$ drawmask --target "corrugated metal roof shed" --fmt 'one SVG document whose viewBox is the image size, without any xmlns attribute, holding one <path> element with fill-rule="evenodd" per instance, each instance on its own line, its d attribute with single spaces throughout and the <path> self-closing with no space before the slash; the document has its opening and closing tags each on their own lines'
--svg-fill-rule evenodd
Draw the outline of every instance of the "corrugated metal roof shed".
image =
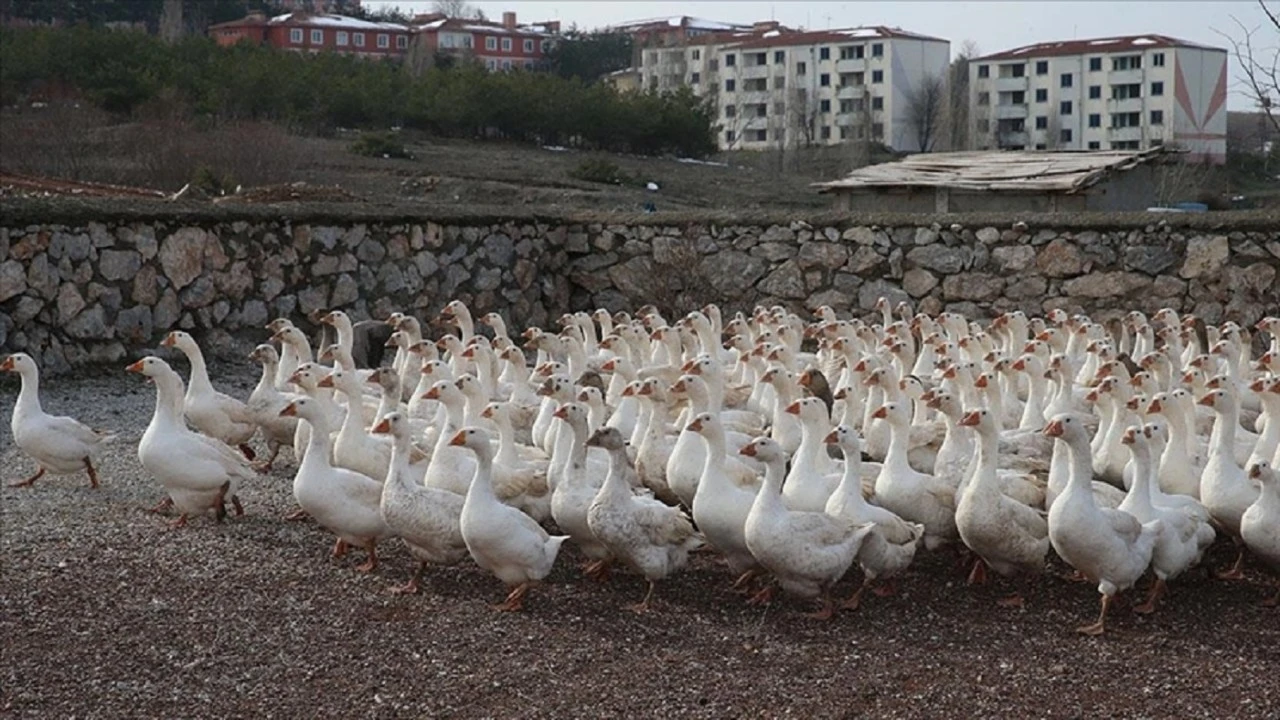
<svg viewBox="0 0 1280 720">
<path fill-rule="evenodd" d="M 813 184 L 823 192 L 845 189 L 903 187 L 939 187 L 976 191 L 1001 192 L 1053 192 L 1072 193 L 1084 190 L 1111 174 L 1124 171 L 1155 159 L 1170 152 L 1162 148 L 1154 148 L 1144 151 L 986 151 L 918 154 L 897 162 L 869 166 L 856 170 L 841 180 Z"/>
</svg>

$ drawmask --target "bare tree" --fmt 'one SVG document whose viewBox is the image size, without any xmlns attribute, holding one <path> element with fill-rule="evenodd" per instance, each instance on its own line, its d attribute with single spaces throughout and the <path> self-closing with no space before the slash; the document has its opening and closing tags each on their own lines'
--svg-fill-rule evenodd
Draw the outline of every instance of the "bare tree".
<svg viewBox="0 0 1280 720">
<path fill-rule="evenodd" d="M 904 117 L 907 123 L 915 132 L 920 152 L 932 152 L 938 139 L 947 101 L 945 80 L 939 75 L 926 75 L 916 87 L 910 89 L 905 96 L 906 101 Z"/>
<path fill-rule="evenodd" d="M 972 149 L 971 135 L 969 65 L 971 59 L 979 55 L 978 45 L 973 40 L 967 40 L 962 43 L 958 54 L 949 67 L 948 99 L 943 126 L 944 139 L 947 148 L 953 150 L 963 150 Z"/>
<path fill-rule="evenodd" d="M 1256 1 L 1266 19 L 1263 23 L 1250 26 L 1232 16 L 1232 20 L 1238 26 L 1239 38 L 1218 31 L 1232 45 L 1233 53 L 1245 79 L 1245 89 L 1276 131 L 1280 131 L 1280 108 L 1276 108 L 1280 100 L 1280 45 L 1258 41 L 1280 35 L 1280 14 L 1267 7 L 1264 0 Z"/>
<path fill-rule="evenodd" d="M 434 0 L 432 6 L 433 12 L 439 13 L 451 18 L 474 19 L 485 19 L 483 11 L 464 0 Z"/>
<path fill-rule="evenodd" d="M 807 90 L 803 88 L 794 88 L 789 92 L 790 96 L 787 103 L 788 115 L 788 129 L 796 139 L 796 143 L 804 147 L 811 147 L 817 139 L 817 127 L 818 107 Z"/>
</svg>

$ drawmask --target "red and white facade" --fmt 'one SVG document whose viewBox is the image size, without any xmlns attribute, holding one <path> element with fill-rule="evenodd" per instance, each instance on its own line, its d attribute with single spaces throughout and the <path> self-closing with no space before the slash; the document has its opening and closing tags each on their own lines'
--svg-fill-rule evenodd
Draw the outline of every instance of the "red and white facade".
<svg viewBox="0 0 1280 720">
<path fill-rule="evenodd" d="M 339 15 L 327 15 L 296 12 L 269 18 L 260 14 L 252 14 L 241 20 L 212 25 L 208 32 L 218 44 L 226 46 L 241 42 L 270 45 L 277 48 L 302 52 L 331 51 L 373 58 L 401 58 L 407 53 L 413 33 L 410 28 L 399 24 L 368 21 Z"/>
<path fill-rule="evenodd" d="M 1189 162 L 1225 163 L 1227 126 L 1228 51 L 1158 34 L 1043 43 L 1010 50 L 970 60 L 970 115 L 975 148 L 1106 150 L 1142 150 L 1161 145 L 1174 145 L 1186 151 Z"/>
<path fill-rule="evenodd" d="M 516 12 L 504 12 L 502 23 L 459 18 L 448 18 L 438 15 L 417 16 L 413 23 L 413 29 L 432 52 L 473 58 L 492 72 L 517 69 L 532 70 L 545 68 L 550 51 L 560 31 L 559 21 L 521 25 L 517 23 Z"/>
</svg>

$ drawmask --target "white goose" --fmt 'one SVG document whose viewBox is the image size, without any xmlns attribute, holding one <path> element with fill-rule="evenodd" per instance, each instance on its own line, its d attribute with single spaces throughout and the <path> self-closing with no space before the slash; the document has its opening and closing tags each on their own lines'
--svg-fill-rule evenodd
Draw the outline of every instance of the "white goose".
<svg viewBox="0 0 1280 720">
<path fill-rule="evenodd" d="M 182 389 L 181 378 L 161 359 L 149 356 L 129 365 L 127 370 L 150 377 L 158 390 L 154 414 L 139 443 L 138 454 L 141 465 L 159 481 L 180 513 L 170 527 L 184 526 L 190 515 L 202 514 L 212 509 L 220 522 L 225 515 L 225 501 L 230 499 L 240 515 L 243 511 L 236 496 L 240 483 L 254 478 L 255 474 L 248 462 L 219 440 L 188 429 L 179 412 Z"/>
<path fill-rule="evenodd" d="M 478 565 L 492 573 L 512 590 L 505 602 L 495 607 L 506 612 L 522 609 L 524 599 L 529 590 L 549 574 L 562 545 L 569 535 L 552 536 L 526 514 L 499 501 L 493 490 L 491 475 L 493 449 L 488 434 L 481 428 L 463 428 L 450 439 L 451 446 L 468 448 L 477 456 L 475 476 L 469 484 L 460 519 L 461 532 L 469 552 Z"/>
<path fill-rule="evenodd" d="M 1269 462 L 1263 461 L 1250 466 L 1249 478 L 1261 487 L 1258 498 L 1243 515 L 1241 521 L 1241 533 L 1243 541 L 1253 554 L 1265 563 L 1277 576 L 1276 593 L 1263 603 L 1268 607 L 1280 606 L 1280 476 Z"/>
<path fill-rule="evenodd" d="M 65 475 L 86 471 L 93 489 L 99 486 L 97 472 L 93 465 L 93 457 L 103 445 L 114 439 L 114 435 L 95 430 L 70 417 L 49 415 L 43 411 L 39 397 L 39 371 L 33 359 L 24 353 L 17 353 L 6 357 L 0 364 L 0 371 L 19 373 L 21 380 L 21 389 L 13 409 L 11 427 L 15 444 L 38 464 L 38 471 L 26 480 L 13 484 L 13 487 L 30 486 L 47 472 L 57 475 Z"/>
<path fill-rule="evenodd" d="M 926 527 L 925 548 L 932 549 L 958 538 L 955 522 L 956 487 L 931 475 L 919 472 L 910 467 L 907 460 L 910 411 L 906 404 L 892 402 L 878 408 L 873 414 L 872 418 L 888 420 L 890 430 L 890 438 L 887 453 L 875 485 L 875 498 L 877 503 L 905 519 L 922 524 Z"/>
<path fill-rule="evenodd" d="M 402 539 L 419 564 L 407 585 L 392 589 L 397 593 L 416 593 L 423 573 L 428 565 L 452 566 L 469 556 L 461 531 L 460 520 L 465 498 L 454 493 L 422 486 L 416 473 L 410 471 L 411 429 L 407 417 L 396 411 L 386 415 L 372 430 L 378 434 L 390 434 L 393 438 L 393 450 L 390 470 L 382 485 L 379 508 L 382 519 L 391 532 Z"/>
<path fill-rule="evenodd" d="M 1200 500 L 1216 522 L 1237 544 L 1238 554 L 1232 568 L 1218 575 L 1223 579 L 1239 579 L 1243 577 L 1242 570 L 1245 547 L 1240 540 L 1240 524 L 1243 513 L 1258 499 L 1258 489 L 1252 485 L 1236 461 L 1234 452 L 1236 430 L 1239 426 L 1239 405 L 1234 393 L 1221 389 L 1215 389 L 1206 394 L 1198 403 L 1213 409 L 1217 415 L 1209 455 L 1201 479 Z"/>
<path fill-rule="evenodd" d="M 628 476 L 634 473 L 621 432 L 614 428 L 604 428 L 593 435 L 587 442 L 588 446 L 604 448 L 609 453 L 610 465 L 608 474 L 588 509 L 587 518 L 589 528 L 599 541 L 607 546 L 612 556 L 641 572 L 649 585 L 643 601 L 631 608 L 639 613 L 649 609 L 656 582 L 683 568 L 687 564 L 689 552 L 701 545 L 702 540 L 683 511 L 647 496 L 634 494 Z"/>
<path fill-rule="evenodd" d="M 198 431 L 239 449 L 250 461 L 256 457 L 253 449 L 247 444 L 258 428 L 248 407 L 245 403 L 215 390 L 210 381 L 205 360 L 198 344 L 188 333 L 181 331 L 171 331 L 161 343 L 161 347 L 174 347 L 183 353 L 190 362 L 190 377 L 184 400 L 184 412 L 187 419 Z"/>
<path fill-rule="evenodd" d="M 260 344 L 249 354 L 249 358 L 262 365 L 262 374 L 258 383 L 249 398 L 247 405 L 255 421 L 261 429 L 271 455 L 263 466 L 265 470 L 270 470 L 282 447 L 286 445 L 292 448 L 298 425 L 296 419 L 280 417 L 279 412 L 294 398 L 286 395 L 278 390 L 275 382 L 278 375 L 279 356 L 273 346 L 266 344 Z"/>
<path fill-rule="evenodd" d="M 854 561 L 864 540 L 875 529 L 872 523 L 855 524 L 842 517 L 821 512 L 788 510 L 781 497 L 783 474 L 786 457 L 778 442 L 763 436 L 743 447 L 740 453 L 763 461 L 766 466 L 763 486 L 757 494 L 745 521 L 744 538 L 752 555 L 779 583 L 784 590 L 803 598 L 821 597 L 822 608 L 810 616 L 820 619 L 831 619 L 835 608 L 830 592 L 833 585 L 842 578 Z"/>
<path fill-rule="evenodd" d="M 1053 417 L 1043 432 L 1067 445 L 1072 469 L 1066 489 L 1054 502 L 1049 512 L 1049 536 L 1053 547 L 1059 556 L 1097 586 L 1102 598 L 1099 618 L 1096 623 L 1078 628 L 1079 633 L 1098 636 L 1104 632 L 1106 616 L 1115 594 L 1131 587 L 1146 569 L 1163 525 L 1159 518 L 1144 525 L 1127 512 L 1097 507 L 1091 485 L 1092 473 L 1084 415 L 1065 413 Z"/>
<path fill-rule="evenodd" d="M 745 587 L 746 583 L 759 572 L 759 566 L 746 544 L 744 526 L 756 495 L 754 488 L 744 487 L 732 481 L 724 469 L 725 447 L 725 430 L 716 415 L 704 413 L 695 417 L 687 428 L 703 437 L 708 447 L 704 469 L 691 505 L 693 519 L 709 544 L 724 556 L 731 571 L 738 576 L 734 584 L 735 589 Z"/>
</svg>

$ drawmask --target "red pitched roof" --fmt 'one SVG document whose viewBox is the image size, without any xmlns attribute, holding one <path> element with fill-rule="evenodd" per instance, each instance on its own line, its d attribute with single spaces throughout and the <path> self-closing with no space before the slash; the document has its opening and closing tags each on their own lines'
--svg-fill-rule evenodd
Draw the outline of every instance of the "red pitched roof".
<svg viewBox="0 0 1280 720">
<path fill-rule="evenodd" d="M 786 31 L 774 33 L 766 33 L 728 49 L 750 49 L 807 45 L 830 43 L 834 44 L 854 42 L 869 39 L 902 38 L 941 42 L 949 42 L 944 39 L 923 35 L 884 26 L 870 26 L 844 29 L 815 31 Z"/>
<path fill-rule="evenodd" d="M 1111 53 L 1128 51 L 1139 52 L 1152 48 L 1184 47 L 1217 50 L 1222 49 L 1167 36 L 1155 34 L 1049 42 L 1020 47 L 973 59 L 977 61 L 1017 60 L 1029 58 Z"/>
</svg>

